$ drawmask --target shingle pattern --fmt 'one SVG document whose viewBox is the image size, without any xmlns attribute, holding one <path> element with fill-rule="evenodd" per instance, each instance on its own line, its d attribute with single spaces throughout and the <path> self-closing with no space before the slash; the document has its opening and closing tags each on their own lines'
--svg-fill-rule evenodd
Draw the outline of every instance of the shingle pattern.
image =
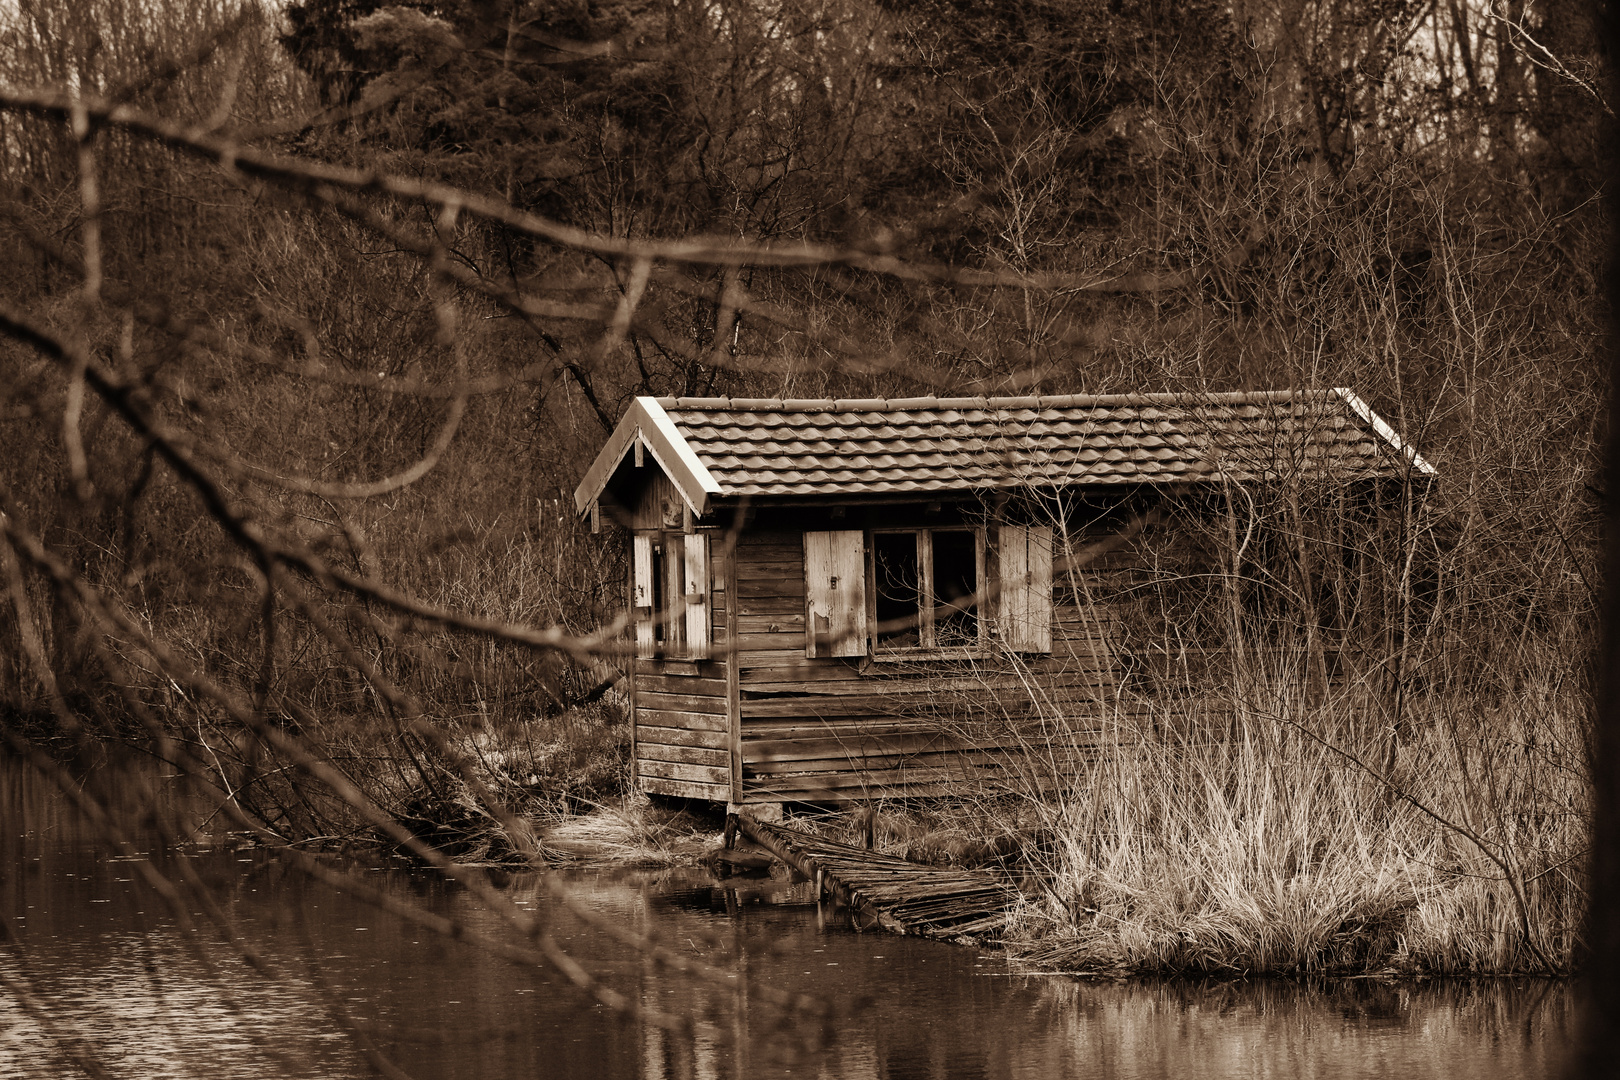
<svg viewBox="0 0 1620 1080">
<path fill-rule="evenodd" d="M 1276 480 L 1285 477 L 1342 481 L 1404 475 L 1414 469 L 1397 444 L 1335 390 L 1205 395 L 1139 395 L 1102 397 L 815 400 L 662 398 L 659 403 L 727 496 L 849 495 L 987 489 L 1022 486 Z"/>
</svg>

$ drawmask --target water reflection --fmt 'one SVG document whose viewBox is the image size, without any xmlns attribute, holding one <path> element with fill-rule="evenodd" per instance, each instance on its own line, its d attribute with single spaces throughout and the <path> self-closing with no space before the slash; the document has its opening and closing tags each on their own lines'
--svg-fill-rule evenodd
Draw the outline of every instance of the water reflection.
<svg viewBox="0 0 1620 1080">
<path fill-rule="evenodd" d="M 38 1078 L 78 1075 L 62 1052 L 77 1041 L 115 1076 L 252 1078 L 372 1076 L 355 1036 L 420 1080 L 516 1077 L 714 1080 L 782 1076 L 855 1080 L 1087 1077 L 1536 1077 L 1556 1074 L 1573 1021 L 1568 987 L 1545 982 L 1389 986 L 1361 981 L 1311 989 L 1290 983 L 1098 983 L 1010 973 L 1002 959 L 942 944 L 853 932 L 817 911 L 807 886 L 773 879 L 717 883 L 700 870 L 574 875 L 571 887 L 592 909 L 724 971 L 723 986 L 658 967 L 557 905 L 535 875 L 501 878 L 504 889 L 598 978 L 642 1007 L 698 1017 L 709 1027 L 694 1036 L 608 1010 L 553 972 L 514 965 L 310 882 L 263 853 L 216 844 L 199 859 L 223 907 L 271 970 L 261 975 L 210 933 L 191 938 L 130 862 L 110 857 L 51 793 L 0 768 L 0 913 L 8 933 L 0 957 L 0 1076 Z M 477 930 L 499 933 L 501 923 L 464 891 L 428 874 L 373 870 L 366 875 L 380 889 Z M 844 1015 L 831 1025 L 788 1023 L 758 992 L 763 985 L 809 990 L 833 1000 Z"/>
</svg>

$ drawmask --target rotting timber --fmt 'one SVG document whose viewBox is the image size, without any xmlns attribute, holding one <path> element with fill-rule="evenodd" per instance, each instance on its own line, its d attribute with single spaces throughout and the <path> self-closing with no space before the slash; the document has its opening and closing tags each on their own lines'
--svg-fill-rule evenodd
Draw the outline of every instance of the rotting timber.
<svg viewBox="0 0 1620 1080">
<path fill-rule="evenodd" d="M 757 820 L 743 811 L 734 816 L 741 832 L 798 872 L 817 883 L 817 896 L 829 896 L 851 909 L 857 930 L 872 925 L 894 933 L 981 942 L 998 938 L 1022 893 L 987 873 L 935 867 L 833 841 L 801 831 Z"/>
</svg>

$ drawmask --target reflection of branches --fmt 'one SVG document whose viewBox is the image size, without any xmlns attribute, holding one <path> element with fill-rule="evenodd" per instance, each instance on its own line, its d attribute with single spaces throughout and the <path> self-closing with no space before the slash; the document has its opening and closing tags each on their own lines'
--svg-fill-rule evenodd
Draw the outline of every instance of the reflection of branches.
<svg viewBox="0 0 1620 1080">
<path fill-rule="evenodd" d="M 282 474 L 164 420 L 150 397 L 151 382 L 119 371 L 94 355 L 83 337 L 58 335 L 33 314 L 0 307 L 0 330 L 37 350 L 66 373 L 70 387 L 61 430 L 81 499 L 89 498 L 88 465 L 76 424 L 86 396 L 96 396 L 201 501 L 206 517 L 241 554 L 225 561 L 256 571 L 264 658 L 249 701 L 178 652 L 21 524 L 9 499 L 0 498 L 0 547 L 24 645 L 64 732 L 84 729 L 56 682 L 32 618 L 14 552 L 50 580 L 111 672 L 130 662 L 192 698 L 199 714 L 214 710 L 305 779 L 292 788 L 301 799 L 312 786 L 355 814 L 368 828 L 465 887 L 528 943 L 515 945 L 370 890 L 292 846 L 306 838 L 282 834 L 251 807 L 248 782 L 234 785 L 227 769 L 244 765 L 246 754 L 229 752 L 198 725 L 194 760 L 121 679 L 114 682 L 131 711 L 186 774 L 201 780 L 217 775 L 223 798 L 217 810 L 312 877 L 440 933 L 479 945 L 518 963 L 555 969 L 606 1005 L 677 1031 L 725 1040 L 728 1034 L 692 1016 L 659 1012 L 602 984 L 561 948 L 531 915 L 509 902 L 476 871 L 455 863 L 404 825 L 334 761 L 272 718 L 271 709 L 313 732 L 319 722 L 273 679 L 278 618 L 294 613 L 376 692 L 401 739 L 416 739 L 450 770 L 532 866 L 544 855 L 528 824 L 496 796 L 414 695 L 399 686 L 323 609 L 335 602 L 351 623 L 390 641 L 402 627 L 387 624 L 374 607 L 397 617 L 587 659 L 613 649 L 623 618 L 588 636 L 523 626 L 432 603 L 386 584 L 363 559 L 352 574 L 277 531 L 228 481 L 256 482 L 324 498 L 366 498 L 399 490 L 430 472 L 453 441 L 470 397 L 532 378 L 537 365 L 513 378 L 472 380 L 459 345 L 449 286 L 468 288 L 527 318 L 568 319 L 605 326 L 604 351 L 633 331 L 658 339 L 657 308 L 643 300 L 654 256 L 635 254 L 630 285 L 616 307 L 546 302 L 483 278 L 469 264 L 448 258 L 445 235 L 463 210 L 565 245 L 604 254 L 599 239 L 436 185 L 394 180 L 241 151 L 207 131 L 141 119 L 129 108 L 64 99 L 54 111 L 70 120 L 80 148 L 81 252 L 78 256 L 24 226 L 26 240 L 81 278 L 84 307 L 110 306 L 160 330 L 176 343 L 207 347 L 299 375 L 393 392 L 450 397 L 450 409 L 425 453 L 402 471 L 371 483 L 332 483 Z M 309 362 L 302 365 L 176 316 L 164 299 L 102 282 L 91 128 L 121 125 L 161 142 L 218 158 L 229 169 L 275 182 L 340 212 L 427 265 L 440 346 L 452 350 L 457 374 L 449 387 L 331 370 L 322 362 L 313 329 L 302 328 Z M 136 854 L 115 820 L 14 732 L 7 730 L 7 742 L 64 790 L 113 845 L 131 855 L 144 880 L 168 900 L 189 940 L 194 905 L 246 959 L 257 960 L 183 854 L 176 852 L 176 882 Z M 579 917 L 656 963 L 730 989 L 732 974 L 698 963 L 587 909 L 549 877 L 546 888 Z M 359 197 L 377 192 L 420 199 L 436 208 L 439 220 L 428 237 L 401 230 Z M 787 990 L 755 987 L 755 997 L 787 1012 L 823 1017 L 825 1004 Z M 659 258 L 703 257 L 709 248 L 701 243 L 662 247 Z M 736 312 L 749 311 L 747 295 L 734 286 L 726 296 Z M 172 851 L 176 836 L 160 827 L 159 839 Z"/>
<path fill-rule="evenodd" d="M 457 864 L 413 834 L 363 792 L 346 773 L 311 753 L 298 739 L 278 729 L 213 680 L 185 664 L 14 524 L 0 517 L 0 534 L 64 589 L 71 590 L 99 632 L 125 637 L 147 654 L 161 670 L 219 708 L 241 726 L 363 816 L 366 821 L 418 859 L 461 884 L 535 946 L 533 950 L 509 945 L 347 881 L 347 876 L 330 871 L 245 812 L 237 799 L 225 800 L 225 814 L 315 878 L 432 929 L 521 962 L 549 964 L 610 1007 L 642 1016 L 641 1005 L 600 984 L 545 933 L 532 914 L 517 907 L 488 882 L 481 870 Z M 78 789 L 56 767 L 14 733 L 6 731 L 7 742 L 68 793 L 99 828 L 130 856 L 149 884 L 167 898 L 184 928 L 192 924 L 178 892 L 134 847 L 103 808 Z M 547 877 L 545 883 L 552 896 L 594 927 L 637 949 L 651 961 L 729 988 L 732 974 L 692 960 L 580 905 L 562 885 Z M 361 668 L 391 700 L 416 719 L 412 730 L 436 739 L 442 754 L 453 754 L 438 729 L 420 720 L 421 707 L 375 672 L 353 646 L 343 641 L 345 660 Z M 828 1007 L 815 998 L 783 989 L 759 987 L 754 993 L 770 1004 L 815 1016 L 825 1015 Z M 491 813 L 501 817 L 516 839 L 528 831 L 466 768 L 465 779 Z M 223 911 L 204 897 L 199 897 L 216 928 L 249 960 L 255 955 L 236 935 Z M 677 1031 L 695 1031 L 692 1018 L 657 1013 L 647 1017 Z M 193 893 L 204 887 L 187 866 L 181 872 Z M 538 866 L 538 851 L 532 848 L 526 854 Z"/>
<path fill-rule="evenodd" d="M 50 1008 L 32 990 L 26 981 L 8 971 L 6 966 L 0 965 L 0 984 L 50 1039 L 52 1043 L 69 1063 L 93 1080 L 113 1080 L 113 1076 L 105 1067 L 78 1033 L 64 1027 L 57 1019 Z M 0 928 L 10 935 L 10 928 L 0 921 Z"/>
</svg>

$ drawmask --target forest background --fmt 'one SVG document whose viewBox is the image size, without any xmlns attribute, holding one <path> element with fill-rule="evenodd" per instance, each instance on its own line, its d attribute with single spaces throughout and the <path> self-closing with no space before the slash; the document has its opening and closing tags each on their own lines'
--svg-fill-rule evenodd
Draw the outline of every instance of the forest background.
<svg viewBox="0 0 1620 1080">
<path fill-rule="evenodd" d="M 1046 812 L 1051 910 L 1030 913 L 1029 935 L 1050 960 L 1182 970 L 1567 970 L 1580 940 L 1605 408 L 1602 179 L 1610 174 L 1603 59 L 1587 5 L 1386 0 L 1238 4 L 894 1 L 406 4 L 21 0 L 0 17 L 0 426 L 0 553 L 8 597 L 0 622 L 0 693 L 7 745 L 105 810 L 129 796 L 83 783 L 118 745 L 182 765 L 268 843 L 380 835 L 433 862 L 476 833 L 511 855 L 544 858 L 533 815 L 601 802 L 623 787 L 623 719 L 609 671 L 625 598 L 622 541 L 575 518 L 571 490 L 632 395 L 849 396 L 1356 388 L 1441 470 L 1382 571 L 1418 604 L 1389 664 L 1333 702 L 1308 701 L 1285 664 L 1242 702 L 1243 736 L 1088 784 Z"/>
</svg>

